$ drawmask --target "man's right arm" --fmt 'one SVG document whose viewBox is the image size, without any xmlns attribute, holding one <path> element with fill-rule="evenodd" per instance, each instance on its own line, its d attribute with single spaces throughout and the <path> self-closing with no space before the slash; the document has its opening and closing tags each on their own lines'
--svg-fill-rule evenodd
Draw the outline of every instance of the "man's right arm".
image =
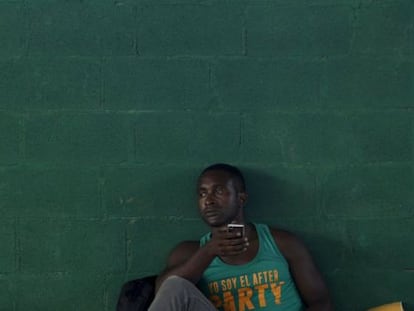
<svg viewBox="0 0 414 311">
<path fill-rule="evenodd" d="M 199 242 L 195 241 L 186 241 L 179 244 L 171 251 L 167 262 L 167 266 L 164 270 L 158 277 L 156 281 L 156 291 L 167 277 L 174 275 L 182 277 L 195 284 L 198 283 L 204 272 L 216 256 L 236 256 L 246 251 L 248 244 L 247 238 L 242 237 L 240 233 L 235 231 L 229 232 L 225 226 L 215 232 L 210 241 L 203 246 L 200 247 Z"/>
<path fill-rule="evenodd" d="M 156 291 L 167 277 L 174 275 L 182 277 L 196 284 L 200 279 L 205 270 L 214 258 L 215 254 L 211 252 L 209 247 L 200 247 L 199 242 L 195 241 L 184 241 L 177 245 L 171 252 L 168 258 L 166 267 L 161 274 L 157 277 L 156 284 Z"/>
</svg>

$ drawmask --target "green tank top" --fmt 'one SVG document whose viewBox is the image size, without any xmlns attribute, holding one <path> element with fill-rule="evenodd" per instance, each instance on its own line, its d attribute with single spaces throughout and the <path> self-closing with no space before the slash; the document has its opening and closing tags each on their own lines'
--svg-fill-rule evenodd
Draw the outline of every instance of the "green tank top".
<svg viewBox="0 0 414 311">
<path fill-rule="evenodd" d="M 248 263 L 243 265 L 230 265 L 225 263 L 217 256 L 205 271 L 200 281 L 197 285 L 204 294 L 215 306 L 218 310 L 225 311 L 243 311 L 247 310 L 268 311 L 298 311 L 305 310 L 290 273 L 288 264 L 279 250 L 267 225 L 259 224 L 255 224 L 256 229 L 259 241 L 259 248 L 256 257 Z M 201 246 L 205 245 L 211 238 L 211 232 L 201 238 L 200 242 Z"/>
</svg>

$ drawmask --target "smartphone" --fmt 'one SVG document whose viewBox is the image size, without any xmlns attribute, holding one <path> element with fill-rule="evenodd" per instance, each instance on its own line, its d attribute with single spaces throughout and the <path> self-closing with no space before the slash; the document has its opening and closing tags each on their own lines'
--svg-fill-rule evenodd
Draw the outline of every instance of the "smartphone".
<svg viewBox="0 0 414 311">
<path fill-rule="evenodd" d="M 228 231 L 231 232 L 240 232 L 242 238 L 245 234 L 245 226 L 242 224 L 228 224 L 227 227 L 228 227 Z"/>
</svg>

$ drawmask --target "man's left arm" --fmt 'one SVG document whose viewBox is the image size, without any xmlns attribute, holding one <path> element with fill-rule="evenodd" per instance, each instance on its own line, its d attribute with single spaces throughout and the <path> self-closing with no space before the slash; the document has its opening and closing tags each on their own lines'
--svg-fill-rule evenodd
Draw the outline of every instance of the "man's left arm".
<svg viewBox="0 0 414 311">
<path fill-rule="evenodd" d="M 300 240 L 292 234 L 286 231 L 277 230 L 273 229 L 272 232 L 274 238 L 280 250 L 288 262 L 292 276 L 294 280 L 299 293 L 307 308 L 306 311 L 334 311 L 333 307 L 327 287 L 309 252 Z"/>
</svg>

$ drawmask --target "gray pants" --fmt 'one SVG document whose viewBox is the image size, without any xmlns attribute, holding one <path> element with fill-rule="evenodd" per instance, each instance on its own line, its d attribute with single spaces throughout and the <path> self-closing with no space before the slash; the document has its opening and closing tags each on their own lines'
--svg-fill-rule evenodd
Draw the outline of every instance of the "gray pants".
<svg viewBox="0 0 414 311">
<path fill-rule="evenodd" d="M 169 276 L 162 284 L 157 293 L 154 300 L 148 310 L 149 311 L 218 311 L 197 287 L 186 279 L 176 276 Z"/>
</svg>

